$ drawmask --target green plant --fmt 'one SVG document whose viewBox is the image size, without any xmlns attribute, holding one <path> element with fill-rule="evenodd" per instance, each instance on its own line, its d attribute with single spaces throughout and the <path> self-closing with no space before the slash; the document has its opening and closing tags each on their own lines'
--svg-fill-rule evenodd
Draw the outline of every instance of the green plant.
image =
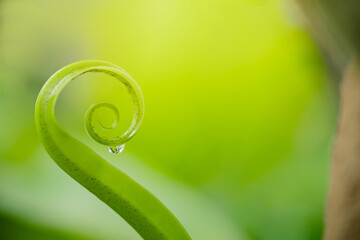
<svg viewBox="0 0 360 240">
<path fill-rule="evenodd" d="M 122 217 L 145 239 L 191 239 L 187 232 L 171 212 L 155 197 L 148 191 L 120 170 L 112 165 L 84 144 L 67 133 L 57 122 L 54 111 L 57 99 L 63 88 L 71 81 L 83 74 L 91 72 L 101 72 L 113 76 L 125 86 L 131 96 L 135 108 L 133 120 L 130 127 L 122 136 L 114 138 L 108 138 L 96 132 L 93 124 L 95 114 L 100 107 L 108 107 L 117 115 L 116 107 L 108 103 L 95 104 L 88 111 L 86 118 L 86 128 L 90 136 L 100 143 L 110 147 L 113 152 L 121 151 L 125 143 L 134 136 L 142 121 L 144 108 L 141 90 L 131 76 L 122 69 L 112 64 L 101 61 L 81 61 L 67 66 L 58 71 L 49 79 L 41 90 L 37 99 L 35 110 L 35 119 L 37 130 L 48 153 L 53 159 L 65 172 L 109 206 Z"/>
</svg>

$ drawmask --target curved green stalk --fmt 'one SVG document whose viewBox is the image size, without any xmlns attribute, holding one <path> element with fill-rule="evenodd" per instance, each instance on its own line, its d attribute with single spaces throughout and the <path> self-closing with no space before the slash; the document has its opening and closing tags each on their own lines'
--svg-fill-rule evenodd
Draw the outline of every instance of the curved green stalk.
<svg viewBox="0 0 360 240">
<path fill-rule="evenodd" d="M 132 99 L 135 108 L 133 121 L 130 127 L 122 136 L 115 138 L 107 138 L 96 132 L 94 128 L 95 120 L 95 113 L 102 107 L 110 108 L 118 118 L 117 108 L 108 103 L 102 103 L 92 106 L 89 110 L 86 117 L 86 128 L 90 136 L 99 143 L 109 146 L 112 151 L 120 151 L 128 140 L 133 137 L 140 125 L 144 114 L 143 98 L 139 87 L 129 74 L 122 69 L 112 64 L 101 61 L 83 61 L 66 66 L 54 74 L 46 83 L 39 93 L 35 109 L 35 118 L 37 130 L 48 153 L 61 168 L 74 179 L 108 205 L 122 217 L 145 239 L 169 239 L 180 240 L 191 239 L 187 232 L 171 212 L 155 197 L 148 191 L 120 170 L 112 165 L 84 144 L 71 136 L 56 122 L 54 111 L 57 99 L 63 88 L 71 81 L 83 74 L 90 72 L 101 72 L 113 76 L 125 86 Z M 99 122 L 101 128 L 112 128 L 116 126 L 117 119 L 111 127 L 104 126 Z"/>
</svg>

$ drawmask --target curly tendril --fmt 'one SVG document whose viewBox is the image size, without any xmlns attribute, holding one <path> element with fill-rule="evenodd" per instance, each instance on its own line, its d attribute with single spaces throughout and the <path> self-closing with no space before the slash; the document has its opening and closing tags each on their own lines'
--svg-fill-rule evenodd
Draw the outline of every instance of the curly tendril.
<svg viewBox="0 0 360 240">
<path fill-rule="evenodd" d="M 98 103 L 92 105 L 88 110 L 85 119 L 85 125 L 87 133 L 96 141 L 101 144 L 109 146 L 109 151 L 116 154 L 121 152 L 124 150 L 125 144 L 118 145 L 114 147 L 110 145 L 115 143 L 114 142 L 119 140 L 122 137 L 109 138 L 104 135 L 102 135 L 95 130 L 95 124 L 99 125 L 103 130 L 110 130 L 115 129 L 118 123 L 119 117 L 119 113 L 116 107 L 110 103 L 104 102 Z M 115 119 L 110 127 L 101 122 L 101 108 L 107 108 L 111 110 L 115 115 Z M 138 119 L 134 117 L 132 121 L 137 123 Z M 135 132 L 138 129 L 136 128 Z M 127 140 L 129 139 L 124 139 Z"/>
<path fill-rule="evenodd" d="M 106 130 L 110 130 L 116 128 L 119 118 L 119 113 L 116 107 L 110 103 L 105 102 L 94 104 L 88 109 L 85 119 L 85 126 L 88 134 L 97 142 L 101 144 L 105 145 L 109 147 L 109 151 L 113 153 L 119 153 L 124 150 L 125 143 L 132 138 L 139 128 L 141 124 L 143 116 L 144 110 L 144 104 L 138 104 L 143 100 L 141 95 L 136 94 L 136 92 L 141 94 L 141 90 L 134 91 L 129 84 L 124 84 L 127 88 L 132 97 L 132 99 L 135 109 L 131 125 L 127 131 L 121 136 L 109 138 L 104 135 L 102 135 L 95 130 L 95 124 L 98 124 L 102 129 Z M 111 126 L 107 126 L 102 123 L 100 118 L 101 108 L 107 108 L 111 110 L 115 115 L 115 120 Z M 135 84 L 134 86 L 138 88 Z"/>
<path fill-rule="evenodd" d="M 85 119 L 85 126 L 88 134 L 97 142 L 101 144 L 105 145 L 109 147 L 110 152 L 117 153 L 121 152 L 124 148 L 124 144 L 132 138 L 135 134 L 141 125 L 144 113 L 144 104 L 143 97 L 141 91 L 139 87 L 129 74 L 122 69 L 118 67 L 110 69 L 102 68 L 98 68 L 88 71 L 97 71 L 106 73 L 118 79 L 126 88 L 131 97 L 134 107 L 134 112 L 133 119 L 129 128 L 123 135 L 111 138 L 109 138 L 104 135 L 102 135 L 95 130 L 95 123 L 94 118 L 98 117 L 97 122 L 101 128 L 107 130 L 114 129 L 117 125 L 119 118 L 119 113 L 116 107 L 110 103 L 105 102 L 94 104 L 88 109 Z M 99 118 L 100 114 L 99 113 L 101 108 L 107 108 L 111 110 L 115 115 L 115 120 L 110 127 L 104 125 Z"/>
<path fill-rule="evenodd" d="M 81 61 L 67 66 L 59 70 L 45 83 L 38 96 L 35 109 L 35 122 L 41 140 L 47 151 L 52 158 L 65 172 L 109 206 L 122 217 L 145 239 L 161 240 L 165 239 L 178 240 L 187 240 L 191 239 L 187 232 L 173 214 L 153 195 L 119 169 L 112 165 L 87 146 L 67 133 L 58 123 L 55 117 L 55 106 L 59 95 L 67 84 L 81 75 L 91 72 L 101 72 L 114 77 L 126 88 L 131 97 L 134 107 L 134 115 L 130 126 L 121 136 L 113 137 L 106 137 L 95 130 L 97 125 L 104 130 L 111 130 L 115 128 L 119 120 L 119 114 L 117 108 L 110 103 L 103 102 L 92 105 L 87 112 L 85 119 L 85 126 L 88 133 L 98 143 L 108 146 L 111 152 L 117 153 L 122 151 L 125 143 L 131 139 L 140 127 L 144 113 L 144 103 L 141 91 L 137 84 L 127 72 L 113 64 L 101 61 Z M 116 115 L 113 123 L 109 125 L 101 122 L 101 110 L 106 108 L 110 110 Z"/>
</svg>

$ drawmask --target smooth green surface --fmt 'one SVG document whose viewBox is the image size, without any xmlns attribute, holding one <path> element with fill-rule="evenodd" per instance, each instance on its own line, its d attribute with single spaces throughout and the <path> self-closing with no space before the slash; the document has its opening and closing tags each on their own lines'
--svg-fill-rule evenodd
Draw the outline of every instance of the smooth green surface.
<svg viewBox="0 0 360 240">
<path fill-rule="evenodd" d="M 64 87 L 78 76 L 88 72 L 102 72 L 113 76 L 126 86 L 133 100 L 135 107 L 134 120 L 128 131 L 121 137 L 113 139 L 107 139 L 92 132 L 96 140 L 109 146 L 114 146 L 123 144 L 133 136 L 141 123 L 143 112 L 143 102 L 141 93 L 133 80 L 126 72 L 112 64 L 100 61 L 82 61 L 67 66 L 58 71 L 49 79 L 40 92 L 36 103 L 35 114 L 36 125 L 42 141 L 49 154 L 60 167 L 68 174 L 113 209 L 129 223 L 144 239 L 190 239 L 190 237 L 182 226 L 169 210 L 156 198 L 149 192 L 121 171 L 102 158 L 88 147 L 68 134 L 64 129 L 59 126 L 55 118 L 55 107 L 57 98 Z M 91 120 L 92 112 L 86 120 L 88 125 Z"/>
</svg>

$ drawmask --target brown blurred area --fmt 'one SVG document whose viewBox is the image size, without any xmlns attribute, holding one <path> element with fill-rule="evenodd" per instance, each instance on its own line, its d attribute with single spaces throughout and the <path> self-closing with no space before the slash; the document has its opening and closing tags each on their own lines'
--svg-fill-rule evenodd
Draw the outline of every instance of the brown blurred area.
<svg viewBox="0 0 360 240">
<path fill-rule="evenodd" d="M 343 75 L 340 90 L 340 108 L 339 112 L 337 132 L 333 148 L 333 153 L 325 219 L 324 239 L 330 240 L 351 239 L 360 239 L 360 66 L 358 60 L 360 49 L 360 30 L 359 26 L 360 20 L 360 2 L 349 0 L 332 0 L 328 1 L 322 0 L 304 0 L 298 2 L 308 20 L 308 25 L 311 32 L 314 37 L 323 50 L 333 68 L 335 68 L 339 75 Z"/>
</svg>

